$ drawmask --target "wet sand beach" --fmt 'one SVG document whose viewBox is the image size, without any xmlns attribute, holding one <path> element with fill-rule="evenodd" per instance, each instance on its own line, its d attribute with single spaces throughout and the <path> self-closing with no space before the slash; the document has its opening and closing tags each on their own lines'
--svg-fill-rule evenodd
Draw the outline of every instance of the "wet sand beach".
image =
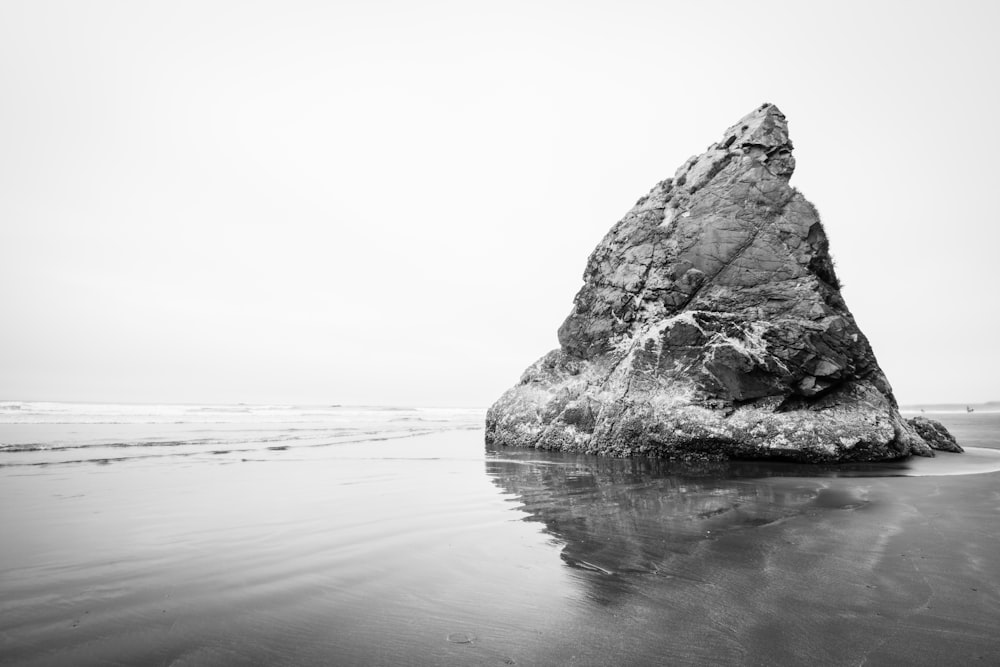
<svg viewBox="0 0 1000 667">
<path fill-rule="evenodd" d="M 813 467 L 788 464 L 739 463 L 690 466 L 514 450 L 483 452 L 481 431 L 468 416 L 413 417 L 373 415 L 366 427 L 334 439 L 328 430 L 304 440 L 202 446 L 171 434 L 184 456 L 128 456 L 116 461 L 88 430 L 86 457 L 69 451 L 0 451 L 0 663 L 15 665 L 234 664 L 239 665 L 406 664 L 477 665 L 735 664 L 894 665 L 997 664 L 1000 660 L 996 626 L 1000 608 L 1000 414 L 938 415 L 970 453 L 894 464 Z M 133 441 L 158 425 L 131 425 Z M 30 439 L 22 425 L 4 441 Z"/>
</svg>

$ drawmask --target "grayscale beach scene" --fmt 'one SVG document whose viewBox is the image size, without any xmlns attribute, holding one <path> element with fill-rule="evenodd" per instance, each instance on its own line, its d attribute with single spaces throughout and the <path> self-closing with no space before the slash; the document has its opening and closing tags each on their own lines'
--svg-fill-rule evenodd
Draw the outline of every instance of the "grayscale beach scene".
<svg viewBox="0 0 1000 667">
<path fill-rule="evenodd" d="M 0 4 L 0 667 L 619 667 L 926 667 L 1000 664 L 1000 267 L 1000 225 L 995 220 L 1000 4 L 974 0 L 684 3 L 671 0 L 132 0 L 3 0 Z"/>
<path fill-rule="evenodd" d="M 6 537 L 0 545 L 0 610 L 3 663 L 27 665 L 142 664 L 608 665 L 615 664 L 992 664 L 1000 660 L 995 624 L 1000 608 L 1000 405 L 933 413 L 966 445 L 966 452 L 895 462 L 821 466 L 756 461 L 689 464 L 524 450 L 484 451 L 481 411 L 304 406 L 101 405 L 0 402 L 0 516 Z"/>
</svg>

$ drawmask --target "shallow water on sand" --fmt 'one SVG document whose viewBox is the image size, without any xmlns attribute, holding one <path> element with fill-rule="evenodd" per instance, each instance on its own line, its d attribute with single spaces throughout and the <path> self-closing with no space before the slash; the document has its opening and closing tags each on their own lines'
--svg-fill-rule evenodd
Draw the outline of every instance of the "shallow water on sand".
<svg viewBox="0 0 1000 667">
<path fill-rule="evenodd" d="M 897 463 L 814 467 L 790 464 L 738 463 L 685 466 L 645 460 L 614 460 L 519 450 L 483 451 L 480 412 L 423 413 L 331 408 L 321 413 L 275 407 L 264 417 L 254 410 L 212 420 L 157 407 L 136 418 L 62 416 L 33 422 L 0 419 L 0 664 L 385 664 L 497 665 L 710 664 L 952 664 L 1000 662 L 995 626 L 1000 602 L 1000 414 L 937 415 L 972 452 Z"/>
</svg>

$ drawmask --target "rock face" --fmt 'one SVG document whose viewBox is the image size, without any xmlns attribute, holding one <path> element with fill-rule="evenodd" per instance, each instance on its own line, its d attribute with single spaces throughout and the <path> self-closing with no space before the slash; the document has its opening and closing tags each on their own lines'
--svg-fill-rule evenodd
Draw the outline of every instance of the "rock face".
<svg viewBox="0 0 1000 667">
<path fill-rule="evenodd" d="M 530 447 L 623 456 L 636 455 L 686 459 L 776 458 L 806 461 L 875 460 L 933 454 L 927 441 L 900 416 L 889 384 L 841 296 L 824 229 L 815 208 L 788 183 L 795 165 L 785 117 L 774 105 L 764 104 L 728 129 L 721 140 L 681 166 L 674 176 L 659 183 L 613 227 L 590 256 L 573 310 L 558 331 L 560 346 L 526 369 L 518 385 L 507 391 L 487 413 L 486 438 L 492 445 Z"/>
<path fill-rule="evenodd" d="M 906 420 L 912 426 L 918 435 L 934 449 L 956 453 L 964 453 L 963 448 L 958 444 L 956 440 L 940 422 L 920 416 Z"/>
</svg>

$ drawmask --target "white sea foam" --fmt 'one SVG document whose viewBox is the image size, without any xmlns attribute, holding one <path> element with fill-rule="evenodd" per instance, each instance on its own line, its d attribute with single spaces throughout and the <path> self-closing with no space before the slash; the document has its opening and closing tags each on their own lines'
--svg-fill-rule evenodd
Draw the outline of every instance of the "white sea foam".
<svg viewBox="0 0 1000 667">
<path fill-rule="evenodd" d="M 978 447 L 965 447 L 964 453 L 958 454 L 943 452 L 937 452 L 934 458 L 913 457 L 907 461 L 908 469 L 903 476 L 947 476 L 991 473 L 1000 471 L 1000 450 Z"/>
<path fill-rule="evenodd" d="M 0 424 L 152 424 L 185 423 L 192 424 L 253 423 L 351 422 L 368 419 L 376 421 L 392 419 L 402 413 L 431 416 L 447 419 L 462 418 L 481 414 L 484 410 L 465 408 L 426 408 L 383 406 L 217 404 L 213 405 L 39 402 L 1 401 L 0 406 Z"/>
<path fill-rule="evenodd" d="M 167 456 L 246 456 L 248 452 L 284 451 L 408 437 L 439 432 L 482 428 L 484 413 L 482 409 L 319 405 L 248 405 L 116 404 L 0 401 L 0 466 L 114 461 Z"/>
</svg>

